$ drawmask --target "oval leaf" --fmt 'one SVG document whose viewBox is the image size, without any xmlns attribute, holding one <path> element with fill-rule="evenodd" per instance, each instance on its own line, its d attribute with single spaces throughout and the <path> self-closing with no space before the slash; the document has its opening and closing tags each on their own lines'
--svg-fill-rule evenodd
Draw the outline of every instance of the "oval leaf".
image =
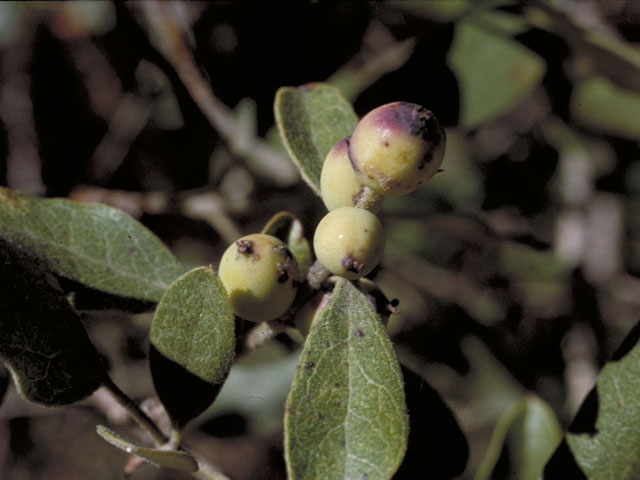
<svg viewBox="0 0 640 480">
<path fill-rule="evenodd" d="M 22 248 L 45 263 L 55 273 L 101 291 L 121 296 L 157 302 L 173 280 L 184 271 L 171 253 L 156 236 L 138 222 L 120 210 L 99 204 L 83 204 L 64 199 L 40 199 L 31 197 L 0 187 L 0 237 Z"/>
<path fill-rule="evenodd" d="M 635 479 L 640 478 L 640 391 L 640 323 L 638 323 L 625 340 L 613 359 L 605 365 L 598 376 L 595 387 L 589 394 L 582 405 L 562 443 L 545 468 L 545 478 Z"/>
<path fill-rule="evenodd" d="M 449 53 L 448 61 L 458 80 L 461 91 L 461 124 L 468 128 L 475 128 L 484 122 L 507 112 L 535 88 L 540 82 L 545 70 L 544 62 L 535 54 L 509 37 L 497 35 L 486 29 L 481 28 L 482 21 L 474 22 L 474 16 L 456 25 L 454 42 Z"/>
<path fill-rule="evenodd" d="M 402 460 L 407 446 L 408 422 L 401 373 L 389 340 L 379 318 L 366 297 L 349 282 L 340 278 L 327 306 L 314 321 L 306 341 L 287 402 L 285 417 L 285 456 L 290 480 L 325 478 L 366 478 L 370 480 L 391 478 Z"/>
<path fill-rule="evenodd" d="M 299 219 L 289 212 L 280 212 L 273 216 L 263 229 L 262 233 L 272 235 L 286 243 L 289 249 L 296 260 L 300 273 L 301 278 L 305 277 L 313 261 L 310 244 L 304 235 L 304 229 Z"/>
<path fill-rule="evenodd" d="M 547 461 L 562 439 L 562 430 L 555 414 L 549 405 L 537 396 L 529 394 L 513 405 L 500 419 L 495 428 L 485 456 L 474 479 L 478 480 L 490 478 L 505 444 L 509 446 L 510 471 L 514 473 L 517 478 L 525 480 L 536 480 L 542 478 L 542 472 Z"/>
<path fill-rule="evenodd" d="M 150 463 L 158 467 L 169 468 L 189 472 L 194 472 L 198 471 L 198 464 L 195 458 L 186 452 L 177 450 L 165 450 L 149 448 L 140 446 L 102 425 L 98 425 L 95 430 L 105 441 L 129 454 L 137 456 Z"/>
<path fill-rule="evenodd" d="M 358 120 L 349 102 L 345 99 L 337 88 L 323 83 L 311 83 L 298 87 L 281 87 L 276 94 L 274 108 L 276 122 L 283 142 L 289 154 L 298 167 L 304 179 L 317 194 L 320 189 L 320 174 L 324 160 L 328 152 L 335 143 L 351 134 Z"/>
<path fill-rule="evenodd" d="M 54 276 L 16 248 L 0 240 L 0 354 L 11 370 L 19 392 L 28 400 L 47 405 L 67 405 L 88 396 L 100 386 L 106 377 L 106 372 L 77 314 L 57 285 Z"/>
<path fill-rule="evenodd" d="M 215 399 L 232 365 L 235 349 L 235 327 L 233 313 L 225 289 L 215 272 L 210 267 L 199 267 L 184 274 L 173 283 L 161 300 L 154 316 L 150 332 L 151 349 L 150 360 L 154 384 L 160 398 L 176 426 L 180 427 L 204 411 Z"/>
</svg>

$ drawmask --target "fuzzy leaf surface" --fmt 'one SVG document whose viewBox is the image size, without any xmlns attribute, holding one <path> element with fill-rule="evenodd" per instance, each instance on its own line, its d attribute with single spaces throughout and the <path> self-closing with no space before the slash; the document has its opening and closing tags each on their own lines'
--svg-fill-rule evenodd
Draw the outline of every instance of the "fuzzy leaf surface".
<svg viewBox="0 0 640 480">
<path fill-rule="evenodd" d="M 225 289 L 216 273 L 210 267 L 198 267 L 179 277 L 170 287 L 162 298 L 153 319 L 150 334 L 152 350 L 150 360 L 154 384 L 161 399 L 175 423 L 182 425 L 204 411 L 214 400 L 232 365 L 235 349 L 235 328 L 233 314 Z"/>
<path fill-rule="evenodd" d="M 385 330 L 366 296 L 346 280 L 341 279 L 336 284 L 333 294 L 326 307 L 314 321 L 302 352 L 287 403 L 285 417 L 285 455 L 289 479 L 343 479 L 366 478 L 370 480 L 391 478 L 401 462 L 407 448 L 408 422 L 401 372 Z"/>
<path fill-rule="evenodd" d="M 53 275 L 24 253 L 0 239 L 0 356 L 7 364 L 12 372 L 18 390 L 27 400 L 46 405 L 66 405 L 87 397 L 101 385 L 106 377 L 102 364 L 77 314 L 59 288 Z"/>
<path fill-rule="evenodd" d="M 57 274 L 98 290 L 124 297 L 157 302 L 173 280 L 183 273 L 183 269 L 165 245 L 144 226 L 120 210 L 100 204 L 83 204 L 64 199 L 42 199 L 31 197 L 0 187 L 0 237 L 38 258 Z"/>
<path fill-rule="evenodd" d="M 311 83 L 298 87 L 282 87 L 277 91 L 274 106 L 275 119 L 283 142 L 289 154 L 298 167 L 304 179 L 317 194 L 320 189 L 320 176 L 323 163 L 328 152 L 335 143 L 351 134 L 358 119 L 350 103 L 345 99 L 337 88 L 324 83 Z"/>
</svg>

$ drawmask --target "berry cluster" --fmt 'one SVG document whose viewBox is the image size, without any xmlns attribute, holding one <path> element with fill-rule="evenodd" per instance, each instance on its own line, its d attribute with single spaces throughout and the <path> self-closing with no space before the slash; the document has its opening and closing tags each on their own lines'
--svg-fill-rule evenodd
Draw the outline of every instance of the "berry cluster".
<svg viewBox="0 0 640 480">
<path fill-rule="evenodd" d="M 438 171 L 444 157 L 445 134 L 434 115 L 422 106 L 404 102 L 394 102 L 376 108 L 363 117 L 356 126 L 351 136 L 336 143 L 326 157 L 321 174 L 320 184 L 322 198 L 329 212 L 318 224 L 314 235 L 313 244 L 317 259 L 328 272 L 352 280 L 359 279 L 373 270 L 382 256 L 385 240 L 382 224 L 375 214 L 384 196 L 406 194 L 416 189 Z M 234 312 L 242 318 L 256 322 L 272 320 L 284 314 L 293 303 L 298 285 L 301 281 L 298 264 L 284 242 L 273 236 L 265 234 L 253 234 L 240 238 L 224 252 L 219 265 L 219 276 L 229 296 Z"/>
<path fill-rule="evenodd" d="M 384 236 L 381 223 L 371 210 L 376 211 L 385 195 L 400 195 L 413 191 L 433 176 L 439 169 L 444 158 L 445 134 L 435 116 L 423 106 L 405 102 L 393 102 L 374 109 L 359 121 L 350 137 L 339 141 L 329 152 L 325 160 L 321 174 L 321 195 L 329 213 L 319 222 L 314 237 L 314 248 L 318 259 L 331 273 L 353 280 L 366 275 L 377 265 L 384 248 Z"/>
</svg>

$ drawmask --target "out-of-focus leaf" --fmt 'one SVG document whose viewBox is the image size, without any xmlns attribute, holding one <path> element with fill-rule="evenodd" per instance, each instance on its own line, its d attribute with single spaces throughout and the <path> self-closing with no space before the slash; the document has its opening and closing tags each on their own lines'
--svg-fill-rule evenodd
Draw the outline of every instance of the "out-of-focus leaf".
<svg viewBox="0 0 640 480">
<path fill-rule="evenodd" d="M 147 462 L 159 467 L 174 469 L 189 472 L 194 472 L 198 471 L 198 464 L 195 458 L 186 452 L 177 450 L 164 450 L 145 447 L 140 446 L 102 425 L 98 425 L 96 428 L 97 433 L 107 442 L 131 455 L 134 455 L 141 458 Z"/>
<path fill-rule="evenodd" d="M 433 19 L 444 22 L 454 20 L 466 12 L 474 3 L 470 0 L 425 1 L 420 2 L 410 1 L 395 0 L 384 3 L 393 8 L 403 10 L 409 13 L 420 16 Z"/>
<path fill-rule="evenodd" d="M 422 377 L 407 368 L 403 367 L 404 386 L 409 414 L 409 433 L 408 448 L 403 461 L 397 473 L 397 478 L 428 478 L 432 480 L 448 480 L 462 474 L 465 469 L 469 454 L 469 448 L 464 434 L 461 430 L 454 415 L 435 389 L 430 386 Z"/>
<path fill-rule="evenodd" d="M 529 395 L 522 400 L 523 408 L 515 420 L 508 435 L 510 453 L 513 459 L 514 469 L 518 474 L 518 478 L 525 480 L 536 480 L 540 478 L 546 462 L 562 439 L 562 430 L 558 420 L 551 407 L 539 397 Z"/>
<path fill-rule="evenodd" d="M 291 157 L 298 167 L 304 179 L 317 194 L 320 188 L 320 174 L 324 160 L 328 152 L 335 143 L 351 134 L 358 120 L 349 102 L 345 99 L 337 88 L 323 83 L 312 83 L 297 87 L 283 87 L 278 90 L 275 97 L 274 110 L 277 125 L 284 144 Z"/>
<path fill-rule="evenodd" d="M 310 244 L 304 235 L 304 230 L 302 224 L 299 219 L 289 212 L 280 212 L 272 217 L 262 230 L 262 233 L 272 235 L 286 243 L 289 249 L 295 258 L 300 271 L 301 278 L 305 277 L 307 272 L 313 261 Z"/>
<path fill-rule="evenodd" d="M 175 425 L 181 427 L 204 411 L 215 399 L 232 365 L 235 349 L 235 328 L 232 310 L 224 287 L 215 272 L 208 267 L 199 267 L 188 272 L 175 281 L 162 298 L 154 316 L 150 332 L 151 351 L 150 359 L 152 376 L 158 394 Z"/>
<path fill-rule="evenodd" d="M 589 78 L 579 83 L 572 94 L 570 106 L 572 114 L 581 122 L 592 128 L 611 134 L 635 140 L 640 140 L 640 92 L 622 89 L 603 77 L 598 76 Z"/>
<path fill-rule="evenodd" d="M 508 444 L 511 463 L 511 470 L 517 478 L 524 480 L 538 480 L 541 476 L 546 462 L 562 439 L 562 433 L 560 425 L 553 411 L 547 403 L 534 395 L 526 395 L 501 417 L 495 428 L 485 456 L 475 476 L 475 480 L 481 480 L 489 478 L 498 460 L 504 445 Z"/>
<path fill-rule="evenodd" d="M 603 368 L 597 378 L 596 385 L 586 398 L 568 430 L 564 440 L 545 468 L 545 478 L 584 478 L 597 479 L 606 478 L 628 480 L 640 478 L 640 385 L 640 321 L 629 334 L 611 360 Z"/>
<path fill-rule="evenodd" d="M 285 418 L 285 455 L 289 479 L 347 478 L 390 479 L 401 462 L 407 446 L 408 424 L 401 373 L 389 340 L 379 318 L 365 296 L 346 280 L 340 279 L 336 284 L 332 297 L 313 323 L 305 344 L 287 403 Z"/>
<path fill-rule="evenodd" d="M 512 280 L 513 284 L 518 286 L 524 298 L 524 302 L 527 306 L 538 309 L 545 309 L 552 305 L 562 305 L 565 301 L 569 294 L 568 289 L 570 268 L 555 252 L 538 250 L 514 241 L 510 241 L 500 244 L 500 259 L 502 268 Z"/>
<path fill-rule="evenodd" d="M 21 21 L 19 9 L 19 3 L 15 2 L 0 2 L 0 46 L 4 47 L 14 41 L 20 30 Z"/>
<path fill-rule="evenodd" d="M 120 210 L 97 204 L 82 204 L 63 199 L 41 199 L 30 197 L 8 189 L 0 187 L 0 237 L 41 260 L 55 273 L 98 290 L 120 296 L 152 301 L 158 301 L 171 282 L 184 271 L 167 248 L 148 229 Z"/>
<path fill-rule="evenodd" d="M 586 65 L 594 70 L 600 75 L 604 76 L 623 89 L 637 89 L 640 84 L 640 48 L 633 44 L 617 38 L 596 28 L 584 28 L 578 25 L 564 9 L 550 2 L 530 2 L 525 8 L 525 12 L 530 23 L 540 28 L 550 30 L 571 44 L 576 56 Z"/>
<path fill-rule="evenodd" d="M 270 434 L 281 431 L 287 393 L 292 381 L 298 360 L 298 352 L 274 359 L 265 360 L 262 355 L 274 345 L 267 344 L 241 358 L 234 365 L 216 401 L 198 420 L 210 418 L 223 413 L 234 412 L 242 415 L 248 419 L 251 431 L 263 434 Z M 258 361 L 255 357 L 261 357 Z"/>
<path fill-rule="evenodd" d="M 415 39 L 409 39 L 398 42 L 394 41 L 378 48 L 377 43 L 381 37 L 387 36 L 392 37 L 390 33 L 386 31 L 379 24 L 375 24 L 365 36 L 361 53 L 333 74 L 326 82 L 340 89 L 346 99 L 353 101 L 365 90 L 386 74 L 396 70 L 403 66 L 412 54 L 415 46 Z M 366 36 L 377 37 L 367 44 Z"/>
<path fill-rule="evenodd" d="M 480 207 L 483 197 L 483 187 L 480 174 L 475 163 L 471 159 L 465 137 L 459 131 L 452 129 L 446 129 L 447 146 L 443 163 L 443 171 L 434 176 L 427 185 L 411 195 L 405 196 L 390 197 L 389 199 L 399 203 L 404 198 L 407 203 L 412 202 L 414 207 L 419 206 L 424 211 L 424 202 L 418 202 L 416 197 L 431 195 L 431 200 L 435 194 L 444 198 L 458 209 L 463 209 L 467 208 L 476 209 Z M 384 209 L 394 208 L 388 201 Z"/>
<path fill-rule="evenodd" d="M 79 318 L 60 289 L 52 274 L 16 248 L 0 239 L 0 355 L 11 369 L 18 390 L 27 400 L 46 405 L 67 405 L 88 396 L 102 384 L 106 377 L 106 373 L 95 349 L 91 343 Z"/>
<path fill-rule="evenodd" d="M 448 61 L 458 80 L 461 91 L 461 126 L 468 128 L 474 128 L 485 122 L 509 111 L 514 107 L 540 83 L 545 70 L 544 62 L 535 54 L 511 38 L 497 35 L 490 29 L 483 28 L 483 24 L 472 16 L 460 22 L 456 26 L 454 42 L 449 53 Z"/>
</svg>

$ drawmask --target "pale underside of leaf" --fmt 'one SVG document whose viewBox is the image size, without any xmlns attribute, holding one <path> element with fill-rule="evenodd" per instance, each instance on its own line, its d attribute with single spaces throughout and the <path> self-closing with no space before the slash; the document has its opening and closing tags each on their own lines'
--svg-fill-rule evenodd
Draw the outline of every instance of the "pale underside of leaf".
<svg viewBox="0 0 640 480">
<path fill-rule="evenodd" d="M 329 304 L 315 320 L 303 350 L 287 404 L 285 418 L 285 455 L 290 479 L 337 479 L 366 478 L 370 480 L 391 478 L 404 456 L 408 433 L 408 423 L 401 374 L 386 332 L 366 297 L 349 282 L 339 279 Z"/>
<path fill-rule="evenodd" d="M 131 455 L 134 455 L 155 466 L 174 469 L 189 472 L 194 472 L 198 471 L 198 464 L 195 458 L 183 451 L 177 450 L 168 450 L 156 449 L 140 446 L 102 425 L 98 425 L 96 428 L 97 433 L 107 442 Z"/>
</svg>

